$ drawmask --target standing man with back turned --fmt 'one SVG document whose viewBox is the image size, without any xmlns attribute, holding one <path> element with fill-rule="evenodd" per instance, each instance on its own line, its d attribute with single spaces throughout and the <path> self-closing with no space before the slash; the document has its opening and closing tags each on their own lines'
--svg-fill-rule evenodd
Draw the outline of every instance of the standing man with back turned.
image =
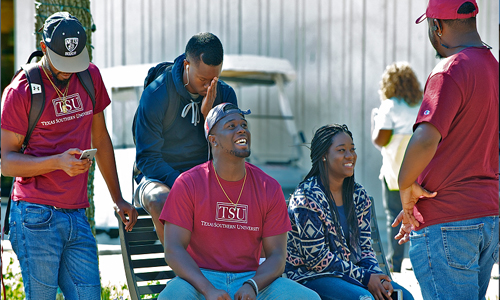
<svg viewBox="0 0 500 300">
<path fill-rule="evenodd" d="M 222 70 L 223 58 L 223 46 L 219 39 L 213 33 L 199 33 L 190 38 L 186 46 L 185 53 L 176 58 L 173 65 L 167 68 L 165 72 L 154 81 L 144 90 L 138 107 L 135 131 L 136 145 L 136 163 L 138 168 L 142 173 L 138 179 L 141 180 L 134 197 L 152 217 L 159 239 L 163 244 L 163 226 L 158 219 L 168 194 L 176 179 L 181 173 L 208 160 L 208 149 L 203 130 L 203 122 L 212 107 L 223 102 L 237 104 L 235 92 L 230 86 L 218 79 Z M 168 116 L 173 116 L 174 120 L 163 120 Z M 165 122 L 170 122 L 171 126 L 165 126 Z"/>
<path fill-rule="evenodd" d="M 396 238 L 401 239 L 401 243 L 411 240 L 409 254 L 416 277 L 419 282 L 424 299 L 483 299 L 487 290 L 493 264 L 498 260 L 499 235 L 498 171 L 499 64 L 492 54 L 489 47 L 482 42 L 476 28 L 477 4 L 475 0 L 430 0 L 425 14 L 417 20 L 417 24 L 427 17 L 430 40 L 439 58 L 443 58 L 428 77 L 423 100 L 414 128 L 414 133 L 408 145 L 399 175 L 399 184 L 403 210 L 393 225 L 404 221 Z"/>
<path fill-rule="evenodd" d="M 105 123 L 103 111 L 110 101 L 98 68 L 90 62 L 86 47 L 86 37 L 85 30 L 77 19 L 66 12 L 59 12 L 52 15 L 45 21 L 41 46 L 44 55 L 38 66 L 45 91 L 45 107 L 24 152 L 20 152 L 28 127 L 28 114 L 31 103 L 31 90 L 24 72 L 20 72 L 4 91 L 2 99 L 1 124 L 1 137 L 2 174 L 15 177 L 10 214 L 10 241 L 20 263 L 26 299 L 55 299 L 59 286 L 66 299 L 100 299 L 100 281 L 96 243 L 85 214 L 85 208 L 89 206 L 87 195 L 88 170 L 92 162 L 88 159 L 78 159 L 82 151 L 91 147 L 97 148 L 96 160 L 110 192 L 117 211 L 126 225 L 126 230 L 131 230 L 137 220 L 137 210 L 122 198 L 116 170 L 113 148 Z M 75 74 L 88 69 L 95 88 L 95 109 L 89 95 Z"/>
</svg>

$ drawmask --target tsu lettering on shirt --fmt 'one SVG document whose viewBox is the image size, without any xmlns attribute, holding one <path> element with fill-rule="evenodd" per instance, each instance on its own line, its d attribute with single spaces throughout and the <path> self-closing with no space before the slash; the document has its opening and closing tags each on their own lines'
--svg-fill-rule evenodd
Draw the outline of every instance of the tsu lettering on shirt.
<svg viewBox="0 0 500 300">
<path fill-rule="evenodd" d="M 216 221 L 230 222 L 243 223 L 248 223 L 248 205 L 238 204 L 235 205 L 231 203 L 217 202 Z"/>
<path fill-rule="evenodd" d="M 75 94 L 69 95 L 64 99 L 60 97 L 52 100 L 56 116 L 59 117 L 66 115 L 71 115 L 75 113 L 82 112 L 84 109 L 82 101 L 79 94 L 77 93 Z M 65 107 L 65 109 L 62 108 Z"/>
<path fill-rule="evenodd" d="M 187 250 L 199 267 L 226 272 L 236 272 L 255 271 L 258 267 L 263 238 L 284 233 L 291 229 L 285 200 L 279 184 L 273 179 L 253 165 L 246 163 L 247 178 L 234 182 L 226 181 L 219 177 L 219 182 L 215 176 L 212 162 L 210 161 L 181 174 L 174 185 L 165 203 L 160 219 L 184 228 L 191 231 L 191 240 Z M 241 197 L 238 202 L 238 197 L 241 192 Z M 242 191 L 243 181 L 245 185 Z M 227 197 L 231 198 L 232 204 Z"/>
</svg>

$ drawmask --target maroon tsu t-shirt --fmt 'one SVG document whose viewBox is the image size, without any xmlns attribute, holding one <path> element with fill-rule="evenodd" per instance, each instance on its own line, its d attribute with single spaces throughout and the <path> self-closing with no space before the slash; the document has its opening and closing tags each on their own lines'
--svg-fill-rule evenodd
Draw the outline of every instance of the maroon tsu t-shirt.
<svg viewBox="0 0 500 300">
<path fill-rule="evenodd" d="M 244 179 L 234 182 L 226 181 L 219 177 L 220 183 L 227 195 L 234 203 L 229 202 L 215 176 L 212 160 L 208 161 L 181 174 L 176 180 L 169 194 L 159 219 L 163 222 L 168 222 L 189 230 L 191 234 L 191 239 L 187 251 L 199 267 L 224 272 L 238 272 L 255 271 L 258 267 L 263 238 L 278 235 L 291 230 L 291 226 L 283 193 L 278 182 L 253 165 L 246 162 L 247 177 L 242 191 Z M 237 201 L 241 191 L 241 199 Z"/>
<path fill-rule="evenodd" d="M 110 103 L 110 99 L 103 82 L 98 68 L 91 63 L 88 69 L 93 81 L 96 94 L 96 104 L 94 110 L 91 99 L 75 74 L 71 76 L 68 87 L 65 109 L 63 109 L 63 99 L 58 95 L 44 72 L 40 70 L 45 90 L 46 100 L 43 112 L 33 132 L 26 149 L 25 154 L 37 157 L 48 156 L 62 153 L 71 148 L 87 149 L 91 147 L 91 131 L 93 115 L 103 111 Z M 20 200 L 64 208 L 73 209 L 88 207 L 87 188 L 88 172 L 72 177 L 62 170 L 57 170 L 45 174 L 33 177 L 17 177 L 14 183 L 13 200 Z M 2 98 L 1 127 L 3 129 L 25 136 L 28 129 L 28 116 L 31 104 L 31 96 L 26 77 L 22 71 L 4 90 Z"/>
</svg>

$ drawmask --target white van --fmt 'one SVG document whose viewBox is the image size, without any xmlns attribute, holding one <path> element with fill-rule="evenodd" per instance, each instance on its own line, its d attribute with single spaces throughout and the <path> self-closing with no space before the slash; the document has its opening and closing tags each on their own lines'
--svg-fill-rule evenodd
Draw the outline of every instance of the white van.
<svg viewBox="0 0 500 300">
<path fill-rule="evenodd" d="M 231 85 L 239 94 L 245 94 L 245 106 L 243 107 L 239 97 L 238 102 L 242 109 L 250 109 L 253 113 L 247 116 L 252 136 L 252 153 L 248 161 L 256 165 L 279 182 L 287 199 L 306 174 L 306 170 L 299 167 L 302 154 L 303 134 L 297 130 L 288 98 L 285 93 L 285 85 L 295 79 L 296 74 L 289 60 L 261 56 L 247 55 L 225 55 L 220 79 Z M 122 194 L 127 201 L 132 201 L 132 197 L 135 186 L 132 178 L 133 166 L 135 159 L 135 146 L 133 142 L 131 124 L 143 90 L 144 80 L 149 69 L 157 64 L 143 64 L 112 67 L 101 70 L 103 79 L 112 101 L 110 106 L 104 111 L 107 125 L 115 150 L 115 156 Z M 111 199 L 102 175 L 96 169 L 94 183 L 94 196 L 96 229 L 100 232 L 105 231 L 112 237 L 118 237 L 118 225 L 115 217 Z M 255 111 L 264 111 L 257 108 L 252 98 L 252 91 L 245 91 L 246 86 L 276 86 L 280 113 L 272 115 L 268 113 L 255 115 Z M 273 147 L 272 138 L 264 136 L 270 133 L 266 130 L 259 130 L 259 123 L 265 119 L 272 119 L 278 124 L 274 130 L 279 130 L 278 135 L 287 135 L 286 154 L 270 156 L 264 151 L 254 151 L 254 145 L 262 141 L 272 144 L 266 148 Z"/>
</svg>

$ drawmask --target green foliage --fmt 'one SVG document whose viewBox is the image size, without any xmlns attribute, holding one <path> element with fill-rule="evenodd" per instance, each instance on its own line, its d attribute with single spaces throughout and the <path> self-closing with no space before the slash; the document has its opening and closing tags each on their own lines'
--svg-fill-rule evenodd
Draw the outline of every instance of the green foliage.
<svg viewBox="0 0 500 300">
<path fill-rule="evenodd" d="M 6 299 L 13 300 L 21 300 L 25 299 L 24 289 L 22 276 L 20 271 L 17 272 L 13 270 L 18 268 L 18 266 L 15 268 L 14 264 L 18 262 L 11 257 L 9 263 L 6 267 L 6 270 L 4 274 L 4 279 L 6 291 Z M 126 284 L 121 285 L 123 286 L 114 286 L 110 285 L 101 287 L 101 300 L 129 300 L 128 293 L 128 288 Z M 58 293 L 55 300 L 64 300 L 63 294 Z"/>
<path fill-rule="evenodd" d="M 127 285 L 125 284 L 124 284 L 120 287 L 108 285 L 101 288 L 101 299 L 104 300 L 126 300 L 130 299 L 128 297 L 124 297 L 124 291 L 128 291 Z"/>
<path fill-rule="evenodd" d="M 23 282 L 21 272 L 14 272 L 13 268 L 14 260 L 11 256 L 9 263 L 6 268 L 6 272 L 4 274 L 4 279 L 6 291 L 6 299 L 19 300 L 23 300 L 25 297 L 23 286 Z"/>
<path fill-rule="evenodd" d="M 88 174 L 87 195 L 88 193 L 89 206 L 86 210 L 86 215 L 94 237 L 96 236 L 95 219 L 95 215 L 94 194 L 94 184 L 95 162 L 95 158 L 94 158 Z"/>
<path fill-rule="evenodd" d="M 157 298 L 159 294 L 153 294 L 149 295 L 141 295 L 141 299 L 150 299 Z M 148 283 L 147 281 L 147 286 L 152 285 L 157 285 L 161 284 L 160 281 L 149 281 Z"/>
</svg>

